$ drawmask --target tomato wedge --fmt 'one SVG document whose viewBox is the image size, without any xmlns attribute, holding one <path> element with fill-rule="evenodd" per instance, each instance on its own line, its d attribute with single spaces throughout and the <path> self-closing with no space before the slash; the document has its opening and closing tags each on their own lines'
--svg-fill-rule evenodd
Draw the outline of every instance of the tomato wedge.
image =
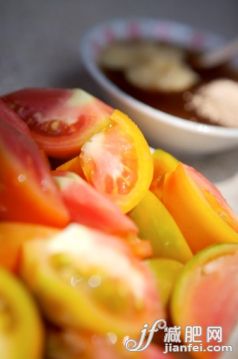
<svg viewBox="0 0 238 359">
<path fill-rule="evenodd" d="M 21 283 L 9 273 L 1 268 L 0 270 L 0 282 L 1 304 L 0 314 L 1 332 L 0 349 L 1 359 L 41 359 L 43 356 L 44 337 L 43 328 L 39 313 L 33 300 Z"/>
<path fill-rule="evenodd" d="M 15 111 L 19 116 L 29 127 L 34 138 L 47 154 L 53 157 L 62 158 L 69 157 L 78 154 L 82 145 L 87 139 L 107 125 L 109 121 L 109 117 L 113 109 L 91 95 L 80 89 L 33 89 L 20 90 L 3 96 L 3 101 Z"/>
<path fill-rule="evenodd" d="M 121 208 L 123 212 L 128 212 L 137 205 L 144 196 L 150 185 L 152 179 L 153 165 L 152 157 L 147 143 L 137 126 L 124 114 L 115 109 L 110 118 L 110 124 L 105 130 L 98 133 L 93 136 L 82 146 L 81 153 L 79 157 L 85 177 L 97 190 L 109 196 L 109 198 Z"/>
<path fill-rule="evenodd" d="M 176 222 L 163 204 L 152 192 L 149 191 L 142 200 L 129 214 L 130 218 L 137 224 L 139 231 L 139 235 L 141 238 L 149 240 L 153 249 L 153 253 L 155 257 L 170 258 L 185 263 L 192 257 L 192 253 L 187 243 Z"/>
<path fill-rule="evenodd" d="M 74 173 L 66 172 L 54 171 L 54 177 L 61 193 L 65 204 L 69 212 L 72 221 L 109 233 L 118 235 L 123 237 L 136 236 L 138 232 L 136 225 L 127 216 L 123 214 L 117 206 L 106 197 L 97 191 L 84 180 Z"/>
<path fill-rule="evenodd" d="M 68 213 L 63 204 L 56 186 L 53 182 L 50 174 L 48 165 L 37 146 L 31 138 L 10 125 L 7 121 L 1 119 L 0 124 L 0 166 L 1 170 L 0 175 L 0 220 L 18 221 L 56 226 L 65 226 L 68 222 Z"/>
<path fill-rule="evenodd" d="M 238 244 L 221 244 L 211 246 L 198 253 L 183 269 L 179 277 L 174 290 L 171 302 L 171 309 L 172 319 L 175 325 L 181 328 L 182 332 L 182 337 L 186 340 L 186 329 L 188 326 L 195 327 L 201 327 L 201 334 L 199 338 L 204 349 L 203 351 L 193 351 L 193 358 L 208 359 L 222 358 L 222 346 L 233 344 L 233 353 L 227 357 L 233 358 L 237 347 L 237 332 L 238 310 L 238 283 L 237 279 L 238 267 Z M 220 328 L 221 333 L 220 338 L 212 337 L 208 339 L 209 328 Z M 216 347 L 220 345 L 220 350 L 208 350 L 212 347 Z M 193 341 L 192 345 L 198 344 Z"/>
<path fill-rule="evenodd" d="M 3 120 L 15 128 L 22 133 L 27 134 L 25 135 L 31 136 L 30 131 L 28 128 L 28 126 L 14 113 L 0 98 L 0 121 Z"/>
<path fill-rule="evenodd" d="M 137 257 L 143 259 L 152 257 L 153 252 L 150 242 L 145 240 L 141 240 L 137 238 L 138 230 L 136 226 L 132 220 L 120 211 L 121 210 L 106 197 L 97 191 L 84 180 L 74 173 L 61 171 L 56 171 L 52 172 L 61 192 L 62 197 L 71 217 L 72 221 L 100 230 L 110 234 L 114 234 L 120 236 L 125 239 L 133 254 Z"/>
<path fill-rule="evenodd" d="M 23 258 L 21 268 L 21 275 L 36 296 L 45 314 L 52 322 L 61 326 L 104 334 L 111 332 L 123 337 L 127 335 L 138 335 L 145 322 L 151 324 L 158 318 L 163 317 L 163 311 L 156 290 L 153 276 L 143 263 L 131 255 L 126 245 L 118 238 L 88 228 L 74 223 L 57 235 L 48 240 L 39 240 L 26 242 L 23 249 Z"/>
<path fill-rule="evenodd" d="M 62 330 L 52 329 L 49 331 L 46 354 L 46 359 L 95 359 L 165 359 L 165 357 L 168 359 L 174 358 L 169 354 L 163 355 L 163 349 L 152 344 L 143 352 L 130 352 L 125 349 L 121 340 L 120 341 L 114 333 L 109 333 L 104 336 L 97 335 L 90 333 L 84 333 L 75 331 L 68 329 Z"/>
<path fill-rule="evenodd" d="M 172 215 L 188 243 L 193 253 L 195 253 L 208 246 L 217 243 L 238 243 L 238 219 L 217 188 L 207 179 L 200 173 L 193 168 L 180 163 L 175 170 L 166 174 L 162 183 L 162 187 L 160 191 L 162 195 L 162 201 Z"/>
</svg>

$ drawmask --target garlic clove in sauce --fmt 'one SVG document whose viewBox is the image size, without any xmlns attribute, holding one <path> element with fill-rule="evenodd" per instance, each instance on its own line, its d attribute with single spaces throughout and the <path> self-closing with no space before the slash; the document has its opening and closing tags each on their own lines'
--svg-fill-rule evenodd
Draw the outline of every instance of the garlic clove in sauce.
<svg viewBox="0 0 238 359">
<path fill-rule="evenodd" d="M 177 61 L 173 58 L 164 56 L 166 57 L 159 57 L 148 63 L 146 63 L 132 67 L 126 71 L 125 76 L 128 81 L 135 86 L 139 87 L 143 89 L 152 90 L 158 90 L 168 92 L 172 92 L 183 91 L 195 85 L 199 81 L 199 76 L 188 66 L 184 63 Z"/>
<path fill-rule="evenodd" d="M 238 83 L 232 80 L 226 79 L 218 79 L 211 82 L 200 87 L 198 91 L 194 94 L 190 96 L 188 103 L 190 109 L 195 111 L 199 116 L 204 117 L 209 119 L 210 123 L 226 127 L 238 127 Z"/>
</svg>

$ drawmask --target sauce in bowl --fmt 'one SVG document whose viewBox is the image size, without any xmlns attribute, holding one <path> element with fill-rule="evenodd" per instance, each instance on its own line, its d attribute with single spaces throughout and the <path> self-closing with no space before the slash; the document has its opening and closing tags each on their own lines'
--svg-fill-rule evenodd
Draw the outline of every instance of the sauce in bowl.
<svg viewBox="0 0 238 359">
<path fill-rule="evenodd" d="M 200 53 L 194 50 L 190 50 L 179 48 L 173 44 L 153 43 L 153 47 L 158 47 L 157 52 L 152 56 L 160 57 L 160 49 L 164 47 L 171 48 L 172 51 L 168 60 L 174 59 L 173 49 L 180 51 L 182 55 L 178 61 L 192 73 L 193 77 L 186 88 L 174 88 L 173 83 L 173 73 L 171 73 L 171 91 L 168 85 L 166 89 L 147 85 L 143 88 L 142 84 L 131 81 L 128 76 L 128 69 L 132 69 L 138 66 L 137 61 L 142 61 L 144 67 L 141 67 L 142 71 L 148 69 L 150 70 L 151 62 L 144 59 L 141 60 L 138 54 L 130 62 L 129 59 L 131 49 L 134 45 L 139 46 L 143 55 L 143 44 L 148 47 L 148 40 L 141 40 L 139 41 L 119 43 L 115 45 L 121 47 L 125 46 L 125 52 L 115 54 L 115 63 L 111 62 L 113 56 L 107 58 L 108 52 L 108 48 L 99 61 L 99 65 L 108 79 L 125 92 L 137 99 L 157 109 L 191 121 L 227 127 L 238 127 L 238 71 L 228 63 L 218 67 L 203 69 L 196 66 L 196 61 Z M 118 60 L 118 56 L 122 56 L 123 64 Z M 135 75 L 140 76 L 140 68 Z M 157 76 L 163 76 L 163 74 L 158 73 Z M 128 59 L 125 55 L 128 50 Z"/>
</svg>

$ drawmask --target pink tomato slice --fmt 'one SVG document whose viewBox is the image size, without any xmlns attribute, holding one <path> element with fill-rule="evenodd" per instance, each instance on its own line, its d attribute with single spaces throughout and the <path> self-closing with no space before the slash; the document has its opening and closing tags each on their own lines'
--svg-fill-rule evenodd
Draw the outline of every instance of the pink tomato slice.
<svg viewBox="0 0 238 359">
<path fill-rule="evenodd" d="M 172 319 L 175 325 L 181 327 L 184 340 L 189 337 L 189 331 L 185 328 L 197 326 L 201 328 L 200 335 L 197 339 L 201 340 L 204 350 L 202 351 L 193 352 L 193 356 L 200 359 L 208 359 L 221 357 L 223 345 L 230 345 L 233 340 L 237 343 L 235 335 L 238 318 L 238 244 L 220 244 L 212 246 L 200 252 L 189 262 L 185 266 L 182 270 L 175 287 L 172 297 L 171 305 Z M 209 331 L 217 327 L 221 335 L 209 337 Z M 218 350 L 210 350 L 216 346 Z"/>
<path fill-rule="evenodd" d="M 65 204 L 70 214 L 71 220 L 78 223 L 113 234 L 126 237 L 130 236 L 134 237 L 139 232 L 134 222 L 121 212 L 119 208 L 109 199 L 105 196 L 98 192 L 90 185 L 78 175 L 72 172 L 54 171 L 53 174 Z"/>
</svg>

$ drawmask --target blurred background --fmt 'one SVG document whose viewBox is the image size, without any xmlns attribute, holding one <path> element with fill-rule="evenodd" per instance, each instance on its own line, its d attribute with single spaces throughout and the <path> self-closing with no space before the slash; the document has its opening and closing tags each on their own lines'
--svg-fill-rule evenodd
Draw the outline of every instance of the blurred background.
<svg viewBox="0 0 238 359">
<path fill-rule="evenodd" d="M 238 34 L 238 0 L 232 0 L 146 0 L 40 0 L 0 0 L 0 61 L 1 93 L 22 87 L 31 86 L 51 86 L 74 87 L 79 86 L 95 93 L 93 84 L 83 70 L 80 63 L 79 50 L 80 38 L 84 32 L 92 26 L 105 20 L 116 17 L 149 16 L 179 21 L 223 35 L 228 39 Z"/>
<path fill-rule="evenodd" d="M 83 69 L 80 60 L 79 50 L 80 38 L 91 27 L 103 21 L 113 18 L 139 16 L 159 18 L 174 20 L 192 25 L 199 29 L 206 30 L 222 35 L 228 39 L 238 35 L 238 0 L 119 0 L 7 0 L 0 0 L 0 94 L 24 87 L 41 87 L 45 86 L 58 87 L 81 87 L 102 98 L 101 94 Z M 235 177 L 237 158 L 237 150 L 217 156 L 210 156 L 202 160 L 194 159 L 189 162 L 203 172 L 212 180 L 217 182 L 232 205 L 238 203 L 237 185 L 238 181 L 238 173 Z"/>
</svg>

